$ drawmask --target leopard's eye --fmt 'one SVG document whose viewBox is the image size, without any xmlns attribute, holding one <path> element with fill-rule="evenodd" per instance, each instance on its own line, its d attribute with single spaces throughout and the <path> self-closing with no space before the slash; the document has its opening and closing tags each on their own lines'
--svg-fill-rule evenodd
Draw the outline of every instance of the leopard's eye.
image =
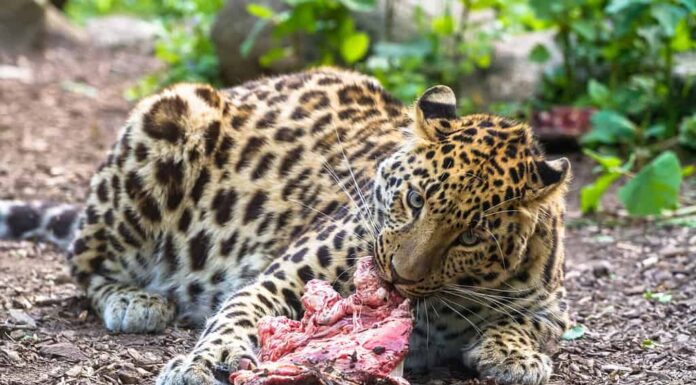
<svg viewBox="0 0 696 385">
<path fill-rule="evenodd" d="M 472 246 L 478 243 L 480 239 L 479 238 L 473 230 L 467 230 L 463 232 L 462 232 L 458 238 L 458 241 L 461 245 L 466 246 Z"/>
<path fill-rule="evenodd" d="M 407 199 L 408 203 L 412 208 L 417 209 L 418 209 L 422 208 L 425 202 L 421 194 L 413 190 L 412 190 L 408 192 Z"/>
</svg>

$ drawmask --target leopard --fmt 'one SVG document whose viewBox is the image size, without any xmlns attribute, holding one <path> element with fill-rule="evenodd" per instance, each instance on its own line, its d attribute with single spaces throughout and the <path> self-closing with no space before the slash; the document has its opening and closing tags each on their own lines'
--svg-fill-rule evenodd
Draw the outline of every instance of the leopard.
<svg viewBox="0 0 696 385">
<path fill-rule="evenodd" d="M 257 323 L 266 316 L 302 317 L 301 295 L 311 279 L 326 280 L 344 295 L 355 289 L 350 280 L 358 258 L 371 255 L 379 278 L 411 301 L 414 324 L 405 365 L 409 372 L 420 373 L 447 364 L 503 384 L 544 385 L 552 375 L 552 350 L 569 323 L 564 277 L 564 198 L 570 178 L 570 162 L 565 158 L 548 160 L 528 124 L 490 114 L 457 115 L 457 98 L 449 86 L 433 86 L 408 106 L 387 92 L 375 78 L 347 70 L 323 67 L 290 74 L 266 77 L 220 91 L 206 84 L 185 83 L 171 86 L 136 103 L 107 157 L 91 179 L 88 197 L 83 205 L 13 201 L 0 201 L 0 237 L 47 240 L 65 248 L 70 271 L 106 328 L 113 333 L 157 333 L 174 324 L 199 328 L 200 336 L 190 352 L 172 358 L 159 373 L 157 385 L 197 385 L 224 382 L 230 372 L 259 367 Z"/>
</svg>

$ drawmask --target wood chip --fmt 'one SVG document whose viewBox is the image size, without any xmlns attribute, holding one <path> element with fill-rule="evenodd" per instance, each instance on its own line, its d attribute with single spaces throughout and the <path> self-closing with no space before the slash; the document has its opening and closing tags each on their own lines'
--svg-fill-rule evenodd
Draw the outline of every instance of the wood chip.
<svg viewBox="0 0 696 385">
<path fill-rule="evenodd" d="M 66 342 L 59 343 L 48 345 L 42 345 L 39 351 L 42 355 L 59 357 L 73 362 L 78 361 L 84 360 L 86 357 L 78 347 L 73 344 Z"/>
</svg>

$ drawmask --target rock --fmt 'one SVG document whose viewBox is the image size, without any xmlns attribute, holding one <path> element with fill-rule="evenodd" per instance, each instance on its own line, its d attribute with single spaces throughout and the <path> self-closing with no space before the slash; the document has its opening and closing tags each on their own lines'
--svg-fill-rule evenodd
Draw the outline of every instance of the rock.
<svg viewBox="0 0 696 385">
<path fill-rule="evenodd" d="M 248 57 L 244 58 L 240 52 L 240 47 L 258 19 L 246 11 L 247 4 L 254 3 L 271 8 L 277 12 L 289 9 L 283 0 L 229 0 L 218 13 L 211 31 L 211 38 L 215 47 L 220 64 L 221 74 L 224 80 L 229 84 L 238 84 L 246 80 L 255 78 L 268 71 L 260 66 L 258 61 L 259 57 L 272 47 L 273 43 L 269 28 L 265 28 L 257 37 Z M 281 62 L 274 65 L 272 72 L 287 72 L 300 67 L 300 63 L 286 62 Z"/>
<path fill-rule="evenodd" d="M 117 371 L 118 379 L 124 384 L 137 384 L 141 382 L 141 375 L 134 369 L 122 368 Z"/>
<path fill-rule="evenodd" d="M 33 79 L 33 74 L 30 68 L 25 68 L 16 66 L 8 65 L 0 65 L 0 80 L 17 80 L 24 83 L 31 83 Z"/>
<path fill-rule="evenodd" d="M 21 360 L 21 358 L 17 352 L 13 350 L 7 349 L 3 349 L 1 350 L 10 360 L 11 361 L 16 362 L 20 362 Z"/>
<path fill-rule="evenodd" d="M 48 44 L 48 39 L 58 39 L 73 43 L 84 43 L 86 38 L 82 30 L 69 22 L 62 13 L 51 4 L 44 0 L 3 0 L 0 9 L 0 53 L 15 55 L 29 52 L 42 48 Z"/>
<path fill-rule="evenodd" d="M 612 270 L 612 267 L 610 263 L 606 261 L 598 261 L 592 264 L 592 271 L 593 275 L 597 278 L 603 278 L 609 276 Z"/>
<path fill-rule="evenodd" d="M 22 310 L 16 309 L 10 309 L 9 314 L 13 321 L 17 324 L 21 325 L 25 325 L 31 328 L 36 328 L 36 324 L 35 320 Z"/>
<path fill-rule="evenodd" d="M 100 17 L 91 19 L 87 22 L 86 31 L 93 43 L 97 46 L 109 48 L 136 47 L 146 50 L 151 50 L 153 46 L 158 30 L 157 26 L 149 22 L 129 16 L 121 15 L 115 15 L 113 16 Z"/>
<path fill-rule="evenodd" d="M 47 345 L 41 345 L 39 351 L 42 355 L 59 357 L 72 362 L 80 361 L 86 358 L 86 357 L 78 347 L 73 344 L 64 342 L 65 343 L 59 343 Z"/>
<path fill-rule="evenodd" d="M 40 47 L 46 34 L 46 20 L 45 7 L 40 2 L 33 0 L 3 0 L 0 10 L 0 48 L 5 52 L 22 52 Z"/>
</svg>

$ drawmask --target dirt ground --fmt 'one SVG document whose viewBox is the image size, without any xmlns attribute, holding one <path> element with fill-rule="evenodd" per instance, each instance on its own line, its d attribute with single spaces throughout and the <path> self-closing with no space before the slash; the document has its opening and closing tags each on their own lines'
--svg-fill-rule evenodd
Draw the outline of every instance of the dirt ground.
<svg viewBox="0 0 696 385">
<path fill-rule="evenodd" d="M 570 205 L 566 243 L 568 290 L 573 323 L 585 325 L 586 331 L 580 339 L 559 342 L 552 384 L 696 384 L 696 229 L 629 222 L 617 216 L 591 219 L 581 218 L 577 206 L 578 187 L 589 178 L 591 165 L 572 155 L 576 177 L 569 196 Z M 0 199 L 48 199 L 79 203 L 85 195 L 89 177 L 103 157 L 131 105 L 122 98 L 122 92 L 142 75 L 158 67 L 158 63 L 140 53 L 56 47 L 41 55 L 5 64 L 17 64 L 33 71 L 32 81 L 0 80 Z M 50 246 L 21 242 L 0 242 L 0 384 L 151 384 L 163 363 L 174 354 L 188 351 L 198 332 L 170 326 L 163 335 L 113 335 L 106 332 L 66 273 L 63 255 Z M 443 369 L 429 379 L 419 378 L 414 382 L 434 384 L 461 384 L 453 374 Z M 685 193 L 684 205 L 695 205 L 693 183 Z M 672 299 L 658 295 L 648 300 L 644 295 L 648 291 L 670 294 Z"/>
</svg>

